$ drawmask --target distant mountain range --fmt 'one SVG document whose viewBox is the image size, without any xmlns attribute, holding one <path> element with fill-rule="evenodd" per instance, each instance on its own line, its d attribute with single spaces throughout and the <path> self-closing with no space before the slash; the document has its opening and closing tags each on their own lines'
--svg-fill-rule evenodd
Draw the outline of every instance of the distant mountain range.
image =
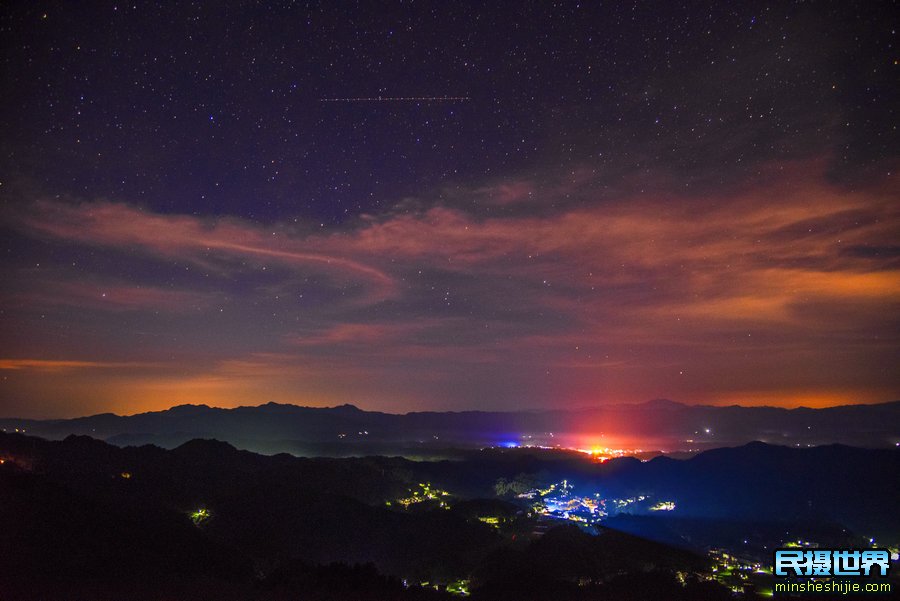
<svg viewBox="0 0 900 601">
<path fill-rule="evenodd" d="M 225 409 L 199 405 L 181 405 L 162 411 L 123 416 L 110 413 L 72 419 L 48 420 L 0 419 L 0 428 L 7 432 L 22 431 L 49 439 L 62 439 L 71 434 L 91 436 L 121 446 L 151 443 L 169 449 L 195 438 L 215 438 L 245 449 L 267 453 L 288 452 L 299 455 L 423 454 L 432 456 L 442 449 L 464 449 L 488 446 L 540 446 L 637 448 L 672 452 L 695 451 L 756 441 L 802 448 L 834 443 L 873 448 L 896 447 L 900 441 L 900 401 L 879 404 L 839 406 L 825 409 L 687 405 L 666 400 L 656 400 L 640 404 L 603 406 L 580 410 L 496 412 L 418 412 L 398 414 L 364 411 L 350 404 L 324 409 L 272 403 L 266 405 Z"/>
</svg>

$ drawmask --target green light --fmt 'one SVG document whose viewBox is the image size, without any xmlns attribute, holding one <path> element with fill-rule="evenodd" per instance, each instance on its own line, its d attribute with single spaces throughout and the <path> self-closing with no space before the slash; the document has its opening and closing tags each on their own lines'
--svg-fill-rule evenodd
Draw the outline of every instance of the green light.
<svg viewBox="0 0 900 601">
<path fill-rule="evenodd" d="M 200 508 L 190 513 L 190 518 L 195 525 L 199 526 L 203 522 L 211 517 L 209 510 L 205 508 Z"/>
<path fill-rule="evenodd" d="M 447 586 L 447 592 L 453 594 L 466 596 L 469 595 L 469 581 L 461 579 L 450 583 Z"/>
</svg>

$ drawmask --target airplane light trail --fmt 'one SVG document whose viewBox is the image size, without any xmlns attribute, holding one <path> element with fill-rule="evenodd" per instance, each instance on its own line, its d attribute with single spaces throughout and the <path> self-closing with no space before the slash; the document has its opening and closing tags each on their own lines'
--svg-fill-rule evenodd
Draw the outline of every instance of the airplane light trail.
<svg viewBox="0 0 900 601">
<path fill-rule="evenodd" d="M 470 100 L 470 97 L 464 96 L 435 96 L 413 97 L 385 97 L 380 96 L 376 97 L 358 97 L 336 98 L 322 98 L 318 100 L 322 102 L 414 102 L 465 102 Z"/>
</svg>

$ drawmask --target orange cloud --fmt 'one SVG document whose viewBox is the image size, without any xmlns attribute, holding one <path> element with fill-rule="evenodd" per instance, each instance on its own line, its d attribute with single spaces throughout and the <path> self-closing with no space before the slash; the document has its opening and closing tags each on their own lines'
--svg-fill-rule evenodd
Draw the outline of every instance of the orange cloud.
<svg viewBox="0 0 900 601">
<path fill-rule="evenodd" d="M 59 284 L 70 305 L 112 310 L 127 327 L 134 313 L 153 308 L 167 309 L 172 323 L 158 346 L 139 350 L 157 358 L 186 343 L 165 374 L 133 374 L 143 405 L 155 394 L 174 397 L 178 390 L 192 391 L 208 402 L 217 395 L 241 394 L 248 400 L 318 398 L 342 401 L 424 399 L 468 408 L 476 397 L 500 407 L 673 397 L 708 402 L 739 400 L 842 398 L 870 399 L 900 389 L 890 353 L 900 343 L 895 316 L 900 308 L 900 272 L 895 231 L 900 215 L 896 185 L 889 181 L 851 189 L 831 185 L 816 162 L 761 174 L 758 181 L 693 197 L 637 194 L 612 200 L 592 197 L 594 186 L 587 172 L 541 184 L 517 180 L 476 187 L 443 204 L 421 202 L 422 210 L 399 210 L 327 231 L 260 225 L 236 218 L 215 220 L 148 213 L 124 204 L 40 202 L 13 217 L 14 226 L 50 242 L 118 251 L 188 263 L 205 268 L 204 293 L 137 281 L 107 285 L 109 298 L 98 298 L 95 282 L 116 281 L 100 274 L 76 284 L 67 279 Z M 229 286 L 267 263 L 285 271 L 273 282 Z M 204 321 L 222 295 L 232 299 L 225 319 Z M 93 345 L 112 344 L 101 323 L 84 329 L 97 335 Z M 491 197 L 492 211 L 469 210 L 472 202 Z M 186 304 L 199 309 L 187 319 L 177 311 Z M 85 316 L 71 310 L 63 315 L 76 323 Z"/>
<path fill-rule="evenodd" d="M 107 368 L 124 369 L 153 367 L 155 364 L 139 362 L 108 362 L 96 361 L 62 360 L 22 359 L 0 359 L 0 370 L 52 372 L 64 372 L 89 369 L 103 369 Z"/>
</svg>

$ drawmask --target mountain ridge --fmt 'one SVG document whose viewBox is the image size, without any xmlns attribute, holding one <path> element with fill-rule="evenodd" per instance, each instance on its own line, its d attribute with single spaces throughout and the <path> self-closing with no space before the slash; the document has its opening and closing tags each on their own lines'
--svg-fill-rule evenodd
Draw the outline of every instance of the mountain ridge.
<svg viewBox="0 0 900 601">
<path fill-rule="evenodd" d="M 826 411 L 840 409 L 900 406 L 900 399 L 873 403 L 852 403 L 818 408 L 801 405 L 794 407 L 782 407 L 771 405 L 742 405 L 738 404 L 720 405 L 686 403 L 663 398 L 633 403 L 615 403 L 604 405 L 586 406 L 562 409 L 480 410 L 482 409 L 413 411 L 402 413 L 394 413 L 364 409 L 352 403 L 347 403 L 331 406 L 315 406 L 271 401 L 257 405 L 240 405 L 233 407 L 222 407 L 199 403 L 182 403 L 163 409 L 130 414 L 122 414 L 107 412 L 67 418 L 32 418 L 12 416 L 0 416 L 0 421 L 16 420 L 22 422 L 57 422 L 106 417 L 127 418 L 148 415 L 157 415 L 185 409 L 203 409 L 228 412 L 241 410 L 271 408 L 286 408 L 322 411 L 347 410 L 354 412 L 395 416 L 442 414 L 515 414 L 520 413 L 535 414 L 557 412 L 579 412 L 626 408 L 695 408 L 724 409 L 796 411 Z"/>
<path fill-rule="evenodd" d="M 217 438 L 240 448 L 267 453 L 286 452 L 299 455 L 321 455 L 402 454 L 439 449 L 483 448 L 493 446 L 537 446 L 575 448 L 613 448 L 684 452 L 739 445 L 756 440 L 773 444 L 805 447 L 835 443 L 866 447 L 900 447 L 900 401 L 867 405 L 847 405 L 820 409 L 693 405 L 659 399 L 634 405 L 619 404 L 574 410 L 514 411 L 413 412 L 396 414 L 365 410 L 350 404 L 321 408 L 277 403 L 229 408 L 184 404 L 164 410 L 123 416 L 107 413 L 69 419 L 41 420 L 0 419 L 0 429 L 10 432 L 18 430 L 50 439 L 62 439 L 71 434 L 87 435 L 122 445 L 154 444 L 171 449 L 193 438 Z"/>
</svg>

